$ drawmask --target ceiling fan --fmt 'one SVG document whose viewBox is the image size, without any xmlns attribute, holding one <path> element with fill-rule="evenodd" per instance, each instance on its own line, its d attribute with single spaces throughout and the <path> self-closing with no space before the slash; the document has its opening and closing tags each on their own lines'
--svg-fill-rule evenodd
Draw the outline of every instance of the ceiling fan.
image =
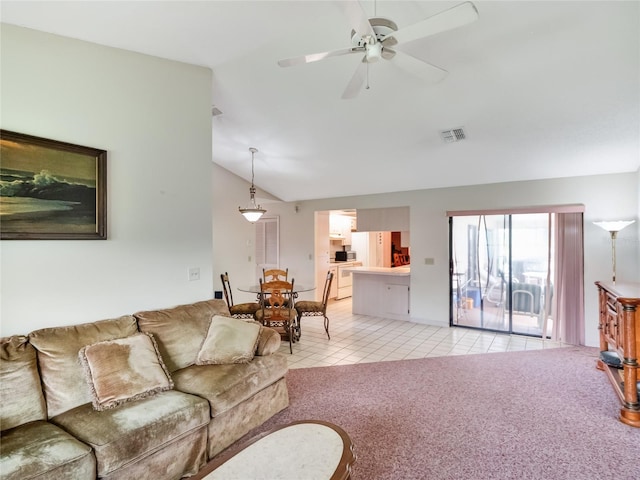
<svg viewBox="0 0 640 480">
<path fill-rule="evenodd" d="M 390 60 L 399 67 L 429 82 L 437 82 L 446 76 L 447 71 L 402 52 L 391 49 L 395 46 L 469 24 L 478 18 L 478 11 L 472 2 L 465 2 L 401 29 L 391 20 L 380 16 L 368 19 L 359 0 L 338 1 L 352 27 L 351 36 L 352 46 L 342 49 L 300 56 L 278 61 L 280 67 L 286 67 L 319 61 L 331 57 L 357 53 L 364 54 L 355 72 L 342 95 L 343 99 L 355 98 L 362 88 L 368 73 L 368 65 L 381 59 Z"/>
</svg>

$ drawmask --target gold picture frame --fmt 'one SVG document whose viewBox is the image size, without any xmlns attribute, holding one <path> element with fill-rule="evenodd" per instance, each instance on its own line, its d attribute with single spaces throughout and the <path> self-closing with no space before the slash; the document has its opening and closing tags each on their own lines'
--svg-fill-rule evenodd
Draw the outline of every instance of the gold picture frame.
<svg viewBox="0 0 640 480">
<path fill-rule="evenodd" d="M 107 238 L 107 197 L 106 168 L 107 152 L 100 149 L 82 146 L 0 129 L 0 240 L 31 240 L 35 239 L 58 240 L 89 239 L 103 240 Z"/>
</svg>

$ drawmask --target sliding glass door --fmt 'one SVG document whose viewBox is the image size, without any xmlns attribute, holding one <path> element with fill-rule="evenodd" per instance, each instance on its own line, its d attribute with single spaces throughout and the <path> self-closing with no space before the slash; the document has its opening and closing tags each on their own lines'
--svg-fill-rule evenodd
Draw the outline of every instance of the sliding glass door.
<svg viewBox="0 0 640 480">
<path fill-rule="evenodd" d="M 549 319 L 553 272 L 552 251 L 552 214 L 537 214 L 474 215 L 450 217 L 450 324 L 501 332 L 541 336 L 546 321 L 549 332 L 551 323 Z"/>
</svg>

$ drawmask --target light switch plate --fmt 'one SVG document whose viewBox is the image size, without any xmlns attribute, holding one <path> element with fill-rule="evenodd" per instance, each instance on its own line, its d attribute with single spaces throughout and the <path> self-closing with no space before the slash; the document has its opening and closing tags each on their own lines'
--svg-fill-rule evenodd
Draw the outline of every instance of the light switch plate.
<svg viewBox="0 0 640 480">
<path fill-rule="evenodd" d="M 189 281 L 196 281 L 200 279 L 200 271 L 199 267 L 190 267 L 188 271 L 188 277 Z"/>
</svg>

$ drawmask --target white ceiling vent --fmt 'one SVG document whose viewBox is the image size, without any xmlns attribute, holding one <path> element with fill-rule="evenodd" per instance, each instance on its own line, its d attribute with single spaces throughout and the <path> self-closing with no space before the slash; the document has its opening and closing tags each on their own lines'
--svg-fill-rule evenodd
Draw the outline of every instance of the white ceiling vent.
<svg viewBox="0 0 640 480">
<path fill-rule="evenodd" d="M 223 113 L 219 108 L 214 105 L 215 106 L 212 106 L 211 112 L 213 117 L 218 116 L 223 114 Z"/>
<path fill-rule="evenodd" d="M 460 141 L 466 139 L 466 134 L 462 127 L 458 127 L 450 130 L 441 131 L 440 134 L 442 138 L 445 143 L 452 143 Z"/>
</svg>

